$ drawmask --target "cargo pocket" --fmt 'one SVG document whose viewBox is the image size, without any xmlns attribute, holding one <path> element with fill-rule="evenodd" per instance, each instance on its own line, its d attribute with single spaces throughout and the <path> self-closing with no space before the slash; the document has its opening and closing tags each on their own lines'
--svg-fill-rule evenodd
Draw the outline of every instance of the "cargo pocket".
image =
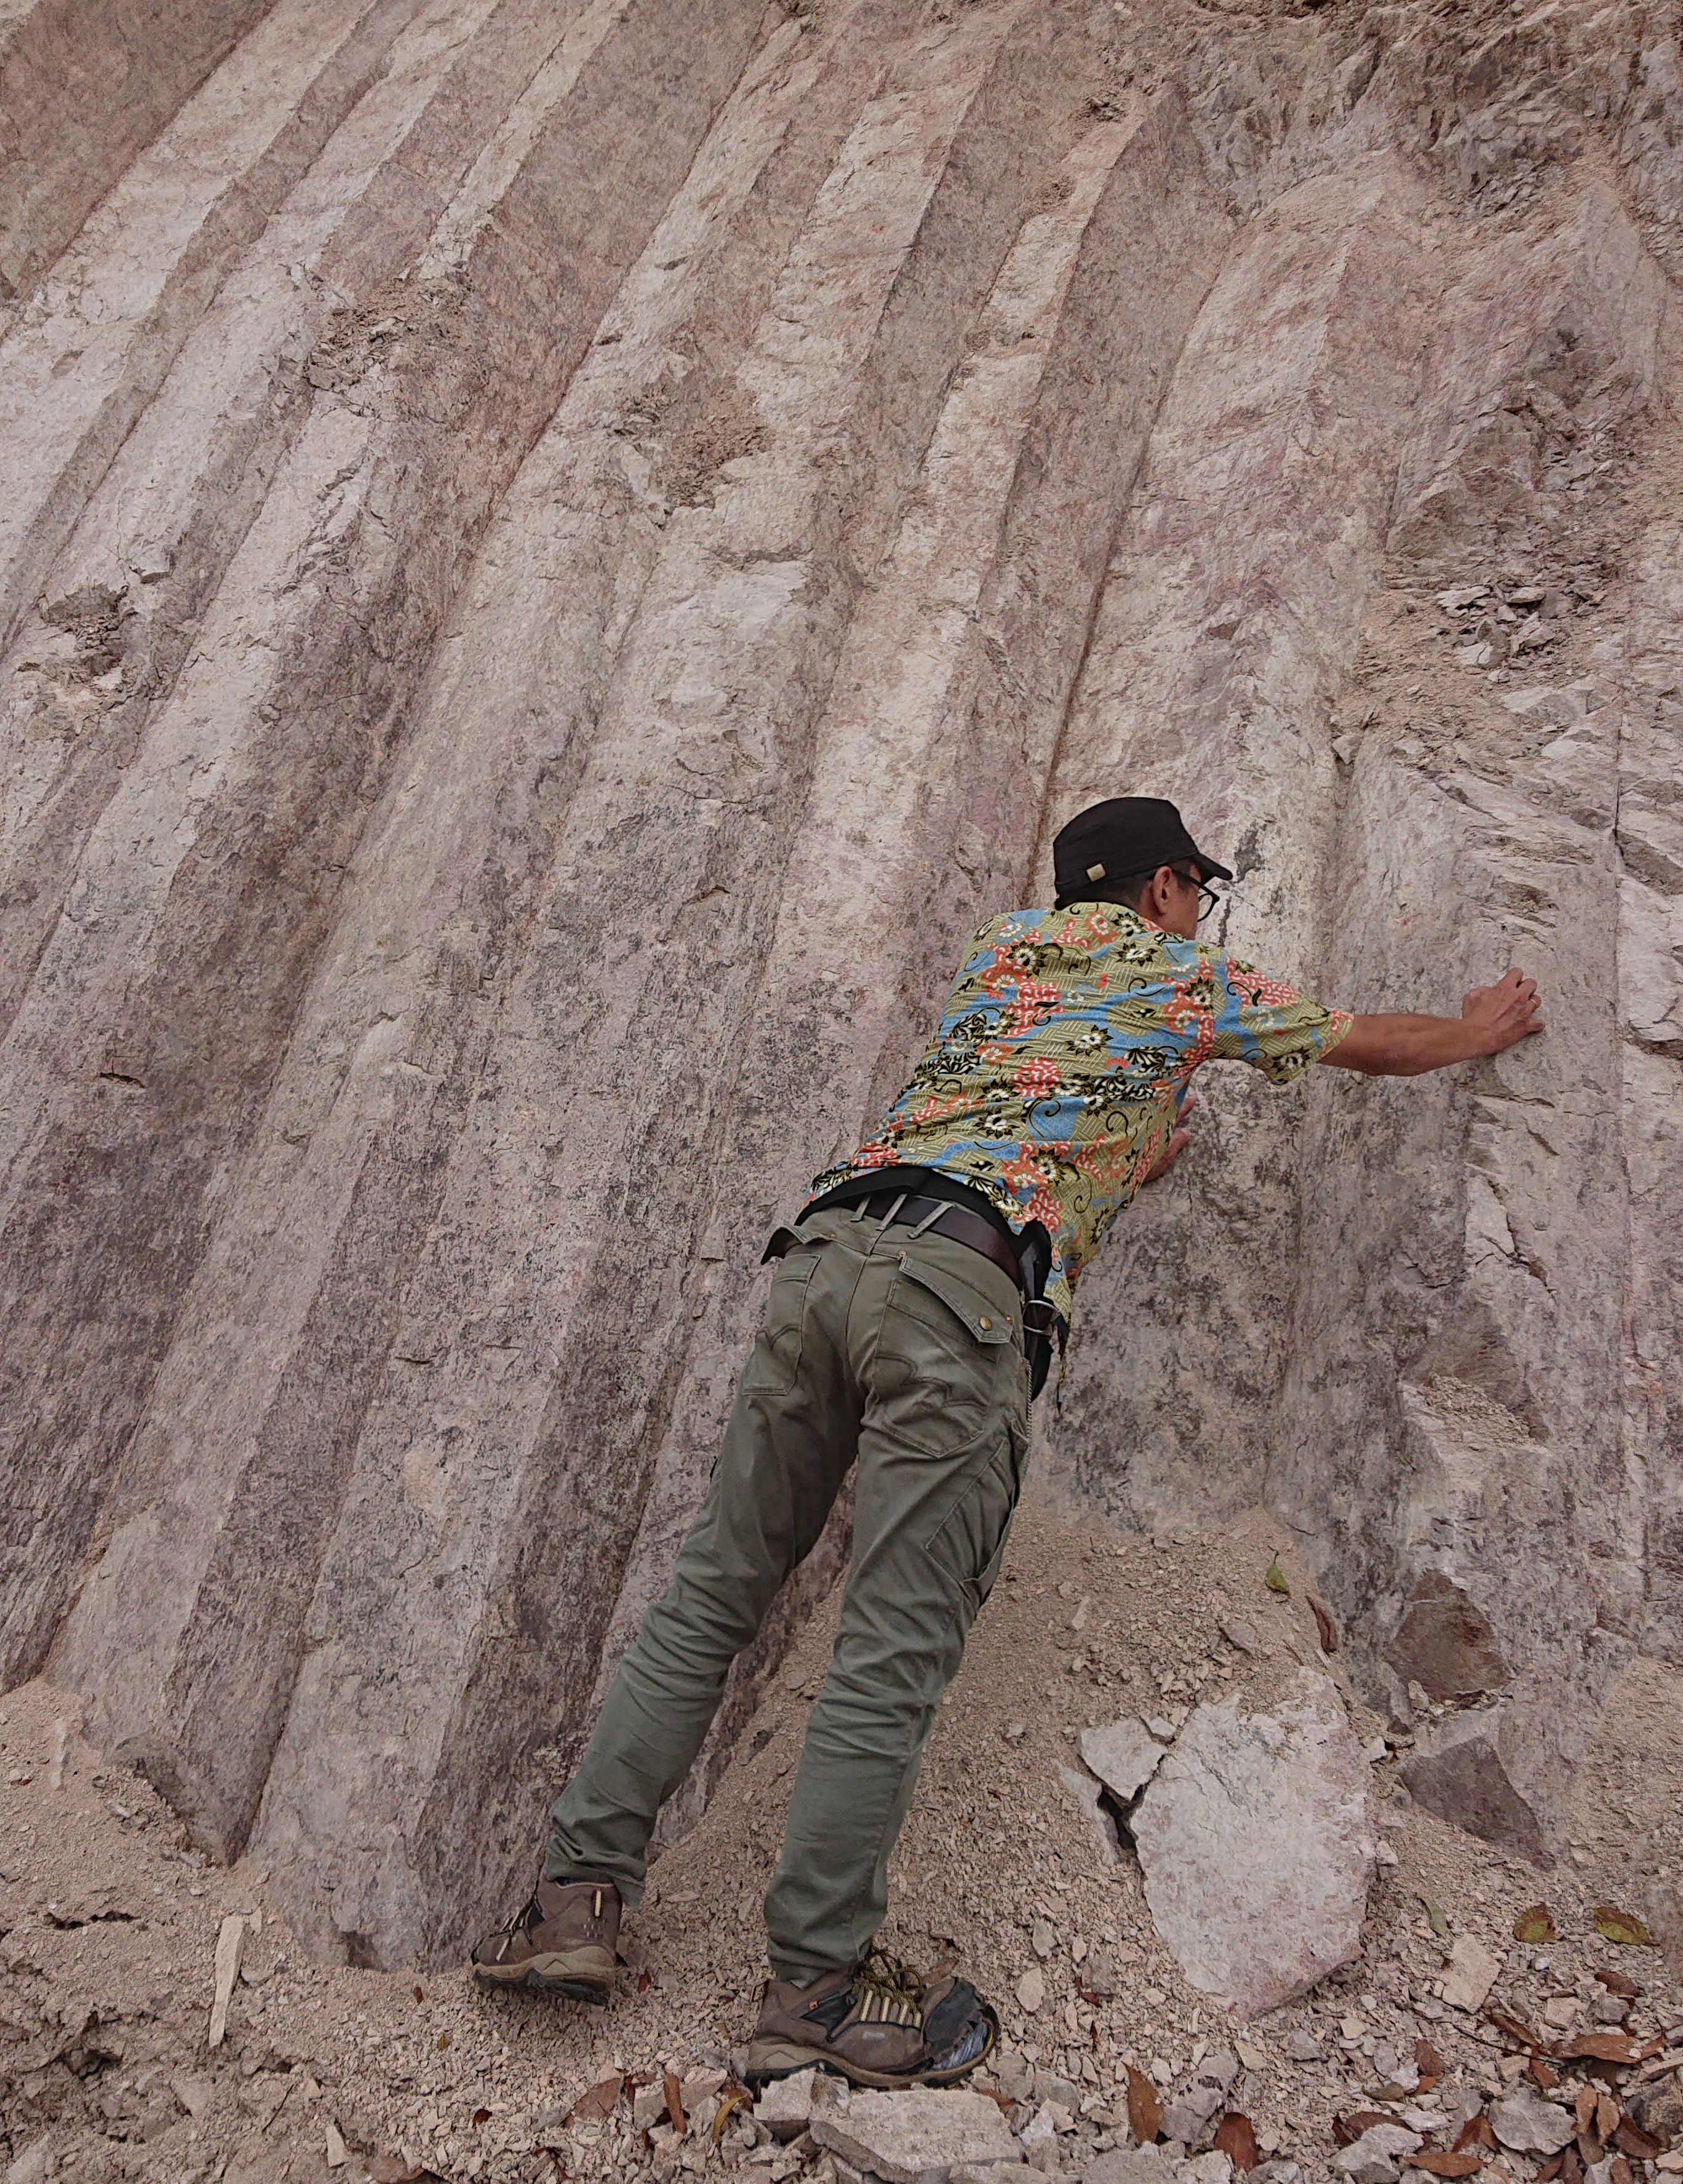
<svg viewBox="0 0 1683 2184">
<path fill-rule="evenodd" d="M 967 1595 L 972 1615 L 984 1603 L 998 1575 L 1020 1489 L 1027 1449 L 1027 1436 L 1013 1425 L 1007 1429 L 925 1546 L 929 1556 Z"/>
<path fill-rule="evenodd" d="M 800 1362 L 808 1287 L 828 1238 L 792 1240 L 777 1265 L 765 1312 L 743 1379 L 744 1388 L 786 1394 L 794 1387 Z"/>
<path fill-rule="evenodd" d="M 1020 1321 L 1017 1310 L 945 1270 L 904 1256 L 884 1307 L 870 1376 L 872 1425 L 917 1454 L 946 1458 L 964 1455 L 999 1429 L 1005 1416 L 1019 1407 L 1022 1379 Z"/>
</svg>

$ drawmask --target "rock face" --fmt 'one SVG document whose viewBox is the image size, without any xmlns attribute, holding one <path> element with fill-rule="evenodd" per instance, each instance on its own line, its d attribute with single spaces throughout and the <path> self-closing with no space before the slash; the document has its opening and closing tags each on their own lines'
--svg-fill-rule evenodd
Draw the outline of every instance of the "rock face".
<svg viewBox="0 0 1683 2184">
<path fill-rule="evenodd" d="M 1131 1821 L 1153 1919 L 1191 1981 L 1246 2019 L 1278 2006 L 1360 1953 L 1360 1925 L 1376 1858 L 1367 1812 L 1368 1770 L 1335 1686 L 1306 1670 L 1296 1681 L 1300 1696 L 1273 1714 L 1243 1715 L 1238 1696 L 1195 1710 L 1142 1795 Z"/>
<path fill-rule="evenodd" d="M 1445 1008 L 1515 956 L 1545 978 L 1552 1032 L 1496 1062 L 1414 1085 L 1323 1081 L 1281 1097 L 1210 1072 L 1196 1153 L 1117 1231 L 1084 1286 L 1064 1410 L 1045 1452 L 1067 1491 L 1130 1524 L 1273 1503 L 1290 1522 L 1370 1696 L 1490 1703 L 1483 1747 L 1436 1767 L 1451 1817 L 1551 1845 L 1606 1691 L 1636 1658 L 1683 1659 L 1683 1495 L 1677 1345 L 1683 562 L 1670 440 L 1683 190 L 1675 25 L 1636 4 L 1463 8 L 1454 28 L 1374 4 L 1296 14 L 1036 0 L 454 2 L 15 0 L 0 19 L 0 1670 L 76 1688 L 92 1735 L 147 1769 L 210 1849 L 257 1848 L 314 1944 L 367 1964 L 449 1953 L 527 1874 L 543 1806 L 694 1508 L 763 1290 L 763 1234 L 897 1090 L 973 924 L 1046 889 L 1051 832 L 1095 794 L 1168 793 L 1242 874 L 1217 932 L 1329 1000 Z M 738 1674 L 688 1802 L 845 1545 L 841 1518 Z"/>
</svg>

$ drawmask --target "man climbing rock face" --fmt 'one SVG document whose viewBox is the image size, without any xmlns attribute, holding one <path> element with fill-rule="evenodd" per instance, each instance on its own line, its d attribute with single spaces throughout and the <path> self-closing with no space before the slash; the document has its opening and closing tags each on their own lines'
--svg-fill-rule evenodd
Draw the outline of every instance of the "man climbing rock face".
<svg viewBox="0 0 1683 2184">
<path fill-rule="evenodd" d="M 1000 1565 L 1028 1453 L 1029 1405 L 1067 1323 L 1074 1285 L 1110 1223 L 1184 1147 L 1193 1073 L 1209 1060 L 1243 1061 L 1285 1084 L 1318 1059 L 1372 1074 L 1411 1075 L 1499 1052 L 1540 1028 L 1535 985 L 1515 970 L 1465 996 L 1460 1018 L 1331 1011 L 1194 937 L 1229 870 L 1197 848 L 1169 802 L 1121 797 L 1084 811 L 1056 838 L 1056 906 L 997 916 L 973 937 L 933 1040 L 878 1131 L 846 1162 L 816 1178 L 809 1204 L 766 1247 L 777 1270 L 702 1512 L 618 1673 L 577 1775 L 555 1803 L 540 1884 L 521 1910 L 472 1952 L 480 1981 L 607 2000 L 621 1907 L 641 1896 L 648 1839 L 660 1805 L 683 1781 L 717 1708 L 731 1661 L 754 1639 L 780 1585 L 814 1545 L 850 1467 L 857 1466 L 852 1556 L 829 1672 L 812 1709 L 766 1912 L 772 1970 L 746 2070 L 755 2085 L 818 2063 L 864 2086 L 954 2082 L 975 2068 L 998 2037 L 995 2010 L 953 1972 L 928 1982 L 872 1946 L 886 1908 L 886 1872 L 935 1710 Z"/>
</svg>

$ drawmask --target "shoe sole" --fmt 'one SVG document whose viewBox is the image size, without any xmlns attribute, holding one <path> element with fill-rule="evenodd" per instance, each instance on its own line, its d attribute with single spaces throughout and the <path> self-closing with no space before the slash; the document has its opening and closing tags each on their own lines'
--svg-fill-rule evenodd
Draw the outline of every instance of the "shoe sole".
<svg viewBox="0 0 1683 2184">
<path fill-rule="evenodd" d="M 598 1962 L 581 1962 L 577 1957 L 556 1952 L 531 1957 L 519 1965 L 505 1967 L 474 1963 L 471 1969 L 476 1983 L 486 1988 L 503 1992 L 522 1989 L 564 1997 L 601 2007 L 610 1999 L 614 1971 Z"/>
<path fill-rule="evenodd" d="M 942 2086 L 960 2082 L 984 2064 L 999 2044 L 999 2024 L 995 2010 L 984 2003 L 982 2013 L 989 2034 L 982 2052 L 960 2067 L 945 2071 L 929 2070 L 898 2073 L 877 2072 L 855 2064 L 834 2050 L 821 2050 L 788 2040 L 751 2044 L 744 2073 L 744 2082 L 753 2092 L 775 2081 L 816 2066 L 865 2088 L 889 2090 L 911 2086 Z"/>
</svg>

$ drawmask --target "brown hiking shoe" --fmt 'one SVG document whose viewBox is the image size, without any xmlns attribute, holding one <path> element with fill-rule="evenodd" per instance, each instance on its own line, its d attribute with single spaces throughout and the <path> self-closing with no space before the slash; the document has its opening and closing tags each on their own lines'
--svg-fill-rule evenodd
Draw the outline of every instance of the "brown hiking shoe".
<svg viewBox="0 0 1683 2184">
<path fill-rule="evenodd" d="M 920 1975 L 883 1952 L 873 1951 L 853 1970 L 828 1974 L 805 1987 L 773 1979 L 767 1982 L 760 2019 L 749 2049 L 744 2076 L 750 2088 L 816 2064 L 863 2086 L 954 2084 L 971 2073 L 993 2049 L 1000 2035 L 997 2016 L 969 1982 L 950 1974 L 924 1986 Z"/>
<path fill-rule="evenodd" d="M 608 2002 L 615 1975 L 616 1943 L 622 1903 L 611 1884 L 543 1880 L 527 1903 L 505 1925 L 485 1936 L 472 1950 L 471 1962 L 475 1979 L 483 1986 L 501 1988 L 527 1987 L 565 1995 L 598 2005 Z"/>
</svg>

